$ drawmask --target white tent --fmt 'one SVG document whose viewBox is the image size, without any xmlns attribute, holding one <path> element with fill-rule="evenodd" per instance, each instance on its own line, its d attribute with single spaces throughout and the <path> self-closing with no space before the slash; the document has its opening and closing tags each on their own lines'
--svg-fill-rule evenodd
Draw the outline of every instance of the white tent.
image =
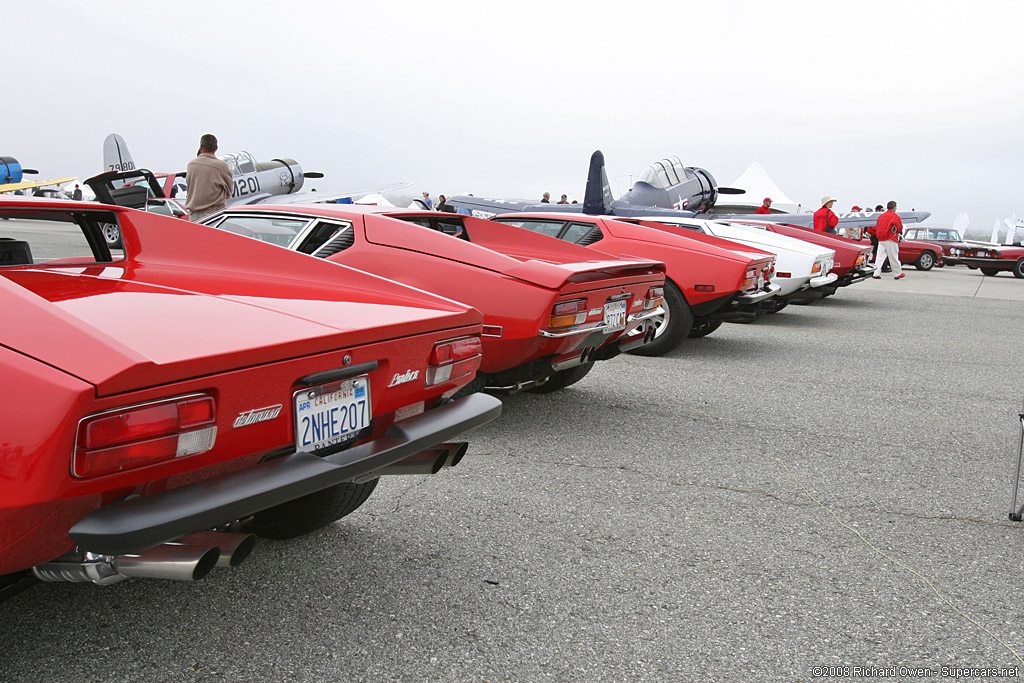
<svg viewBox="0 0 1024 683">
<path fill-rule="evenodd" d="M 741 175 L 727 186 L 745 190 L 745 194 L 737 195 L 730 195 L 720 194 L 716 203 L 716 207 L 751 207 L 751 212 L 763 203 L 763 199 L 767 197 L 772 199 L 772 209 L 792 213 L 799 213 L 805 211 L 804 207 L 787 196 L 769 176 L 760 162 L 755 159 Z"/>
</svg>

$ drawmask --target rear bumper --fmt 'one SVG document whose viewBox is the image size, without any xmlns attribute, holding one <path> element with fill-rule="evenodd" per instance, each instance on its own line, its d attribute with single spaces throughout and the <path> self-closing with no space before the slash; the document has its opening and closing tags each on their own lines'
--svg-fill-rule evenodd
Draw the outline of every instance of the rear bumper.
<svg viewBox="0 0 1024 683">
<path fill-rule="evenodd" d="M 459 434 L 495 419 L 501 412 L 501 400 L 482 394 L 474 394 L 394 424 L 378 439 L 323 458 L 301 451 L 243 470 L 152 495 L 125 500 L 98 509 L 87 515 L 71 528 L 70 536 L 82 550 L 108 555 L 135 553 L 197 531 L 208 529 L 338 484 L 370 476 L 386 467 L 451 439 Z"/>
<path fill-rule="evenodd" d="M 811 289 L 833 284 L 839 277 L 833 273 L 828 273 L 829 274 L 811 278 L 808 285 Z"/>
<path fill-rule="evenodd" d="M 994 268 L 1002 270 L 1011 270 L 1015 264 L 1015 260 L 1009 260 L 969 257 L 947 257 L 942 260 L 948 265 L 965 265 L 969 267 L 976 268 L 986 267 L 987 268 Z"/>
<path fill-rule="evenodd" d="M 777 296 L 781 289 L 780 285 L 768 284 L 765 288 L 752 293 L 738 295 L 728 306 L 706 316 L 707 320 L 729 322 L 750 322 L 763 316 L 767 310 L 764 303 Z"/>
<path fill-rule="evenodd" d="M 869 265 L 865 265 L 858 268 L 853 269 L 837 279 L 833 286 L 837 288 L 851 285 L 868 279 L 873 274 L 873 266 Z"/>
</svg>

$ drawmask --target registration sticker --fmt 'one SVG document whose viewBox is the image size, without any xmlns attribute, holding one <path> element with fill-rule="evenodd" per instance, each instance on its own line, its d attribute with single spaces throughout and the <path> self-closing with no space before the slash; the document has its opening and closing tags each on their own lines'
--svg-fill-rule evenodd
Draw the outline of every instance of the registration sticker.
<svg viewBox="0 0 1024 683">
<path fill-rule="evenodd" d="M 300 451 L 314 451 L 339 445 L 354 440 L 360 431 L 369 425 L 372 418 L 368 377 L 362 376 L 340 382 L 335 382 L 294 392 L 296 449 Z"/>
<path fill-rule="evenodd" d="M 604 322 L 606 326 L 603 332 L 608 333 L 624 329 L 626 320 L 627 303 L 624 299 L 619 301 L 611 302 L 604 304 Z"/>
</svg>

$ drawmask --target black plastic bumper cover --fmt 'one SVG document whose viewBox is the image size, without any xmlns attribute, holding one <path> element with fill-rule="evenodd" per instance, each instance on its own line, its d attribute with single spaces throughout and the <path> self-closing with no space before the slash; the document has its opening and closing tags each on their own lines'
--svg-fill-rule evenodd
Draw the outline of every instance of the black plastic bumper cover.
<svg viewBox="0 0 1024 683">
<path fill-rule="evenodd" d="M 382 469 L 417 453 L 452 439 L 462 433 L 495 419 L 501 412 L 501 400 L 479 392 L 394 424 L 378 439 L 323 458 L 299 452 L 243 470 L 152 495 L 125 500 L 98 509 L 87 515 L 71 528 L 70 536 L 79 547 L 87 551 L 110 555 L 135 553 L 193 532 L 213 527 Z"/>
</svg>

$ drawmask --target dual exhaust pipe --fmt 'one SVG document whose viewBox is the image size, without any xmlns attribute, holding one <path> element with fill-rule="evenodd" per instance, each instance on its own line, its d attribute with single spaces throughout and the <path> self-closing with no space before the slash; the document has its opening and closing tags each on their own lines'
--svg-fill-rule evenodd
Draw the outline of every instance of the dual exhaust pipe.
<svg viewBox="0 0 1024 683">
<path fill-rule="evenodd" d="M 39 580 L 49 582 L 93 583 L 99 585 L 108 585 L 130 578 L 150 578 L 183 581 L 198 581 L 205 577 L 216 567 L 233 568 L 238 566 L 248 558 L 256 543 L 256 535 L 219 532 L 197 532 L 167 543 L 147 549 L 136 554 L 114 556 L 97 554 L 78 550 L 55 560 L 33 567 L 32 574 Z M 443 469 L 457 465 L 469 450 L 466 442 L 444 443 L 416 454 L 369 475 L 367 479 L 385 475 L 435 474 Z"/>
<path fill-rule="evenodd" d="M 253 535 L 216 532 L 198 532 L 181 538 L 173 542 L 147 549 L 137 554 L 113 556 L 77 551 L 53 561 L 34 567 L 31 572 L 41 581 L 54 582 L 94 583 L 100 585 L 109 585 L 128 578 L 151 578 L 184 581 L 197 581 L 205 577 L 216 567 L 237 567 L 252 553 L 257 538 Z"/>
</svg>

